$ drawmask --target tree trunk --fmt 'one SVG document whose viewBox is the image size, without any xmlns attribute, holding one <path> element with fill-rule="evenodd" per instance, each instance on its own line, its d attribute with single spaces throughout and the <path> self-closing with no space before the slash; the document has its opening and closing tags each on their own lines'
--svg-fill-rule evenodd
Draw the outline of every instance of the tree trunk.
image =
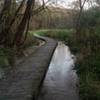
<svg viewBox="0 0 100 100">
<path fill-rule="evenodd" d="M 82 1 L 83 0 L 79 0 L 79 9 L 80 7 L 79 11 L 76 24 L 76 31 L 75 36 L 76 34 L 76 40 L 79 41 L 80 41 L 80 35 L 82 27 L 81 26 L 80 22 L 82 14 L 84 7 L 84 6 L 86 2 L 86 0 L 83 1 L 83 4 Z"/>
<path fill-rule="evenodd" d="M 26 9 L 23 17 L 21 22 L 20 23 L 18 27 L 18 29 L 15 35 L 13 42 L 13 46 L 16 45 L 16 46 L 20 46 L 22 42 L 22 39 L 26 25 L 28 24 L 28 20 L 30 19 L 32 7 L 34 5 L 35 1 L 36 0 L 28 0 L 27 3 Z"/>
<path fill-rule="evenodd" d="M 6 34 L 6 30 L 9 25 L 10 21 L 11 17 L 10 19 L 11 10 L 12 0 L 5 0 L 4 3 L 4 5 L 0 15 L 0 42 L 6 41 L 5 40 L 6 35 L 5 37 Z"/>
</svg>

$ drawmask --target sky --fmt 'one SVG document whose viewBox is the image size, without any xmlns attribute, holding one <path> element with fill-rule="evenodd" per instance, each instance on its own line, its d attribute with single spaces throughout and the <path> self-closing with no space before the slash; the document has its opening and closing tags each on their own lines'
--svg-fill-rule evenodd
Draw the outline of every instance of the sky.
<svg viewBox="0 0 100 100">
<path fill-rule="evenodd" d="M 57 2 L 58 7 L 71 8 L 72 8 L 72 2 L 76 1 L 78 0 L 50 0 L 50 1 L 54 2 L 58 1 Z M 86 8 L 88 8 L 88 4 L 86 2 L 84 8 L 88 9 Z M 47 1 L 48 1 L 48 0 L 44 0 Z"/>
<path fill-rule="evenodd" d="M 57 1 L 57 5 L 61 7 L 68 8 L 69 8 L 72 2 L 77 0 L 58 0 L 59 1 L 56 0 L 51 0 L 52 2 L 56 2 Z M 44 0 L 46 1 L 48 0 Z"/>
<path fill-rule="evenodd" d="M 64 7 L 68 6 L 74 1 L 76 0 L 59 0 L 58 4 L 64 6 Z"/>
</svg>

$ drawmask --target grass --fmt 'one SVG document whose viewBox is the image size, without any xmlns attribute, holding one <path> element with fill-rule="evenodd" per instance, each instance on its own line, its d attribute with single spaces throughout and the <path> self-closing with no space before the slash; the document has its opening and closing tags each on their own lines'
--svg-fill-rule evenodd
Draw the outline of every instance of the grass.
<svg viewBox="0 0 100 100">
<path fill-rule="evenodd" d="M 75 53 L 77 57 L 76 68 L 79 78 L 80 86 L 80 94 L 81 100 L 100 100 L 100 36 L 97 31 L 94 33 L 90 32 L 92 31 L 87 30 L 83 30 L 83 32 L 81 32 L 80 39 L 78 42 L 75 38 L 74 31 L 75 30 L 59 30 L 55 29 L 57 30 L 41 30 L 34 32 L 41 35 L 47 36 L 60 40 L 65 41 L 65 43 L 69 45 L 72 51 L 73 52 Z"/>
<path fill-rule="evenodd" d="M 8 65 L 7 58 L 7 54 L 6 54 L 4 49 L 0 49 L 0 67 L 6 67 L 3 65 Z"/>
<path fill-rule="evenodd" d="M 79 58 L 78 56 L 78 61 L 76 65 L 76 69 L 78 70 L 78 74 L 80 79 L 80 96 L 82 100 L 100 100 L 100 37 L 98 33 L 94 33 L 90 32 L 87 30 L 83 33 L 81 31 L 81 36 L 79 41 L 75 44 L 75 42 L 70 44 L 70 45 L 73 49 L 74 46 L 76 46 L 77 51 Z"/>
<path fill-rule="evenodd" d="M 0 79 L 3 78 L 10 68 L 11 68 L 9 63 L 8 59 L 10 59 L 10 57 L 14 57 L 12 54 L 11 50 L 7 48 L 0 48 Z M 14 60 L 13 58 L 12 62 Z M 11 62 L 10 61 L 10 63 L 11 63 Z"/>
<path fill-rule="evenodd" d="M 80 39 L 80 40 L 76 42 L 74 39 L 75 37 L 73 36 L 69 43 L 69 47 L 70 46 L 72 51 L 76 51 L 77 59 L 76 66 L 76 70 L 77 70 L 80 82 L 80 94 L 81 100 L 100 100 L 100 36 L 97 32 L 93 33 L 88 30 L 84 30 L 79 34 L 81 34 Z"/>
<path fill-rule="evenodd" d="M 70 30 L 64 29 L 54 29 L 50 30 L 52 29 L 49 29 L 45 30 L 39 30 L 31 33 L 35 33 L 43 36 L 51 37 L 55 39 L 63 40 L 68 39 L 65 37 L 70 37 L 72 35 L 69 33 L 73 33 L 73 30 L 71 28 Z"/>
</svg>

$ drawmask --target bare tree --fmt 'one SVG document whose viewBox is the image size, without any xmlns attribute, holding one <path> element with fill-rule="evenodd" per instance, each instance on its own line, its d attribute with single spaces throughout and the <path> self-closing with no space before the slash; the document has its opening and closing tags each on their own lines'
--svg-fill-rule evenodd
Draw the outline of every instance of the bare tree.
<svg viewBox="0 0 100 100">
<path fill-rule="evenodd" d="M 30 17 L 35 15 L 39 13 L 43 10 L 44 10 L 46 6 L 45 5 L 51 0 L 49 0 L 45 2 L 45 0 L 43 0 L 39 3 L 41 4 L 40 6 L 35 8 L 35 4 L 37 0 L 19 0 L 21 1 L 20 5 L 17 9 L 15 13 L 15 14 L 12 15 L 12 19 L 11 16 L 10 14 L 9 16 L 9 12 L 12 10 L 10 9 L 12 5 L 12 0 L 5 0 L 3 9 L 2 10 L 0 16 L 1 28 L 0 26 L 1 31 L 0 32 L 1 36 L 0 34 L 0 44 L 11 46 L 15 46 L 14 45 L 18 46 L 22 44 L 23 44 L 27 37 L 28 27 L 29 29 L 29 23 Z M 15 33 L 12 32 L 12 28 L 14 23 L 16 23 L 16 20 L 18 16 L 21 16 L 21 19 L 19 21 L 19 25 L 17 26 L 16 27 Z M 20 12 L 23 7 L 24 7 L 25 10 L 21 15 Z M 8 12 L 8 15 L 5 15 L 5 12 Z M 3 25 L 4 27 L 3 29 L 2 27 Z M 9 20 L 9 24 L 8 22 Z"/>
<path fill-rule="evenodd" d="M 35 1 L 36 0 L 28 0 L 27 3 L 26 9 L 23 17 L 19 25 L 16 33 L 15 34 L 15 35 L 13 42 L 13 46 L 15 43 L 18 47 L 22 42 L 22 39 L 25 28 L 28 23 L 29 20 L 31 15 L 32 6 L 34 5 Z"/>
<path fill-rule="evenodd" d="M 0 41 L 4 42 L 2 41 L 4 41 L 4 36 L 5 34 L 4 30 L 6 30 L 9 25 L 10 21 L 10 17 L 11 11 L 10 13 L 11 7 L 11 0 L 5 0 L 4 3 L 4 5 L 2 10 L 0 14 Z M 2 33 L 3 31 L 4 33 Z"/>
<path fill-rule="evenodd" d="M 44 1 L 46 0 L 42 0 L 41 4 L 40 6 L 35 8 L 35 3 L 36 3 L 35 1 L 37 0 L 15 0 L 16 1 L 12 0 L 4 0 L 4 3 L 2 11 L 1 9 L 0 18 L 0 47 L 4 48 L 8 50 L 9 48 L 11 54 L 9 55 L 13 55 L 8 58 L 9 63 L 13 66 L 12 58 L 14 61 L 15 51 L 16 53 L 15 49 L 18 50 L 20 46 L 22 46 L 24 43 L 27 37 L 29 27 L 29 23 L 31 16 L 33 16 L 39 13 L 46 8 L 45 7 L 45 6 L 47 2 L 49 2 L 49 0 L 46 2 Z M 15 3 L 16 3 L 16 9 L 12 9 L 13 3 Z M 16 23 L 17 21 L 18 21 L 17 26 Z M 15 29 L 14 26 L 15 24 L 16 26 L 15 25 Z M 13 31 L 13 27 L 14 29 Z"/>
<path fill-rule="evenodd" d="M 79 6 L 79 11 L 76 24 L 76 32 L 78 35 L 81 29 L 80 21 L 83 9 L 84 9 L 84 6 L 86 2 L 86 0 L 78 0 Z"/>
</svg>

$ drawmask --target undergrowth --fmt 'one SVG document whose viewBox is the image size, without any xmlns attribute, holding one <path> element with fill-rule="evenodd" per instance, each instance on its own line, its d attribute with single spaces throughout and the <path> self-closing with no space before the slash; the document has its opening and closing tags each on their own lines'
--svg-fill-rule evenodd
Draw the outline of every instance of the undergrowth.
<svg viewBox="0 0 100 100">
<path fill-rule="evenodd" d="M 100 36 L 97 31 L 91 32 L 91 30 L 82 30 L 82 32 L 80 34 L 80 39 L 77 41 L 75 38 L 74 30 L 39 30 L 41 31 L 37 31 L 36 33 L 42 35 L 52 37 L 52 38 L 60 40 L 65 41 L 66 44 L 69 45 L 71 50 L 76 56 L 77 57 L 76 68 L 79 78 L 80 86 L 79 84 L 80 96 L 81 100 L 100 100 Z"/>
</svg>

